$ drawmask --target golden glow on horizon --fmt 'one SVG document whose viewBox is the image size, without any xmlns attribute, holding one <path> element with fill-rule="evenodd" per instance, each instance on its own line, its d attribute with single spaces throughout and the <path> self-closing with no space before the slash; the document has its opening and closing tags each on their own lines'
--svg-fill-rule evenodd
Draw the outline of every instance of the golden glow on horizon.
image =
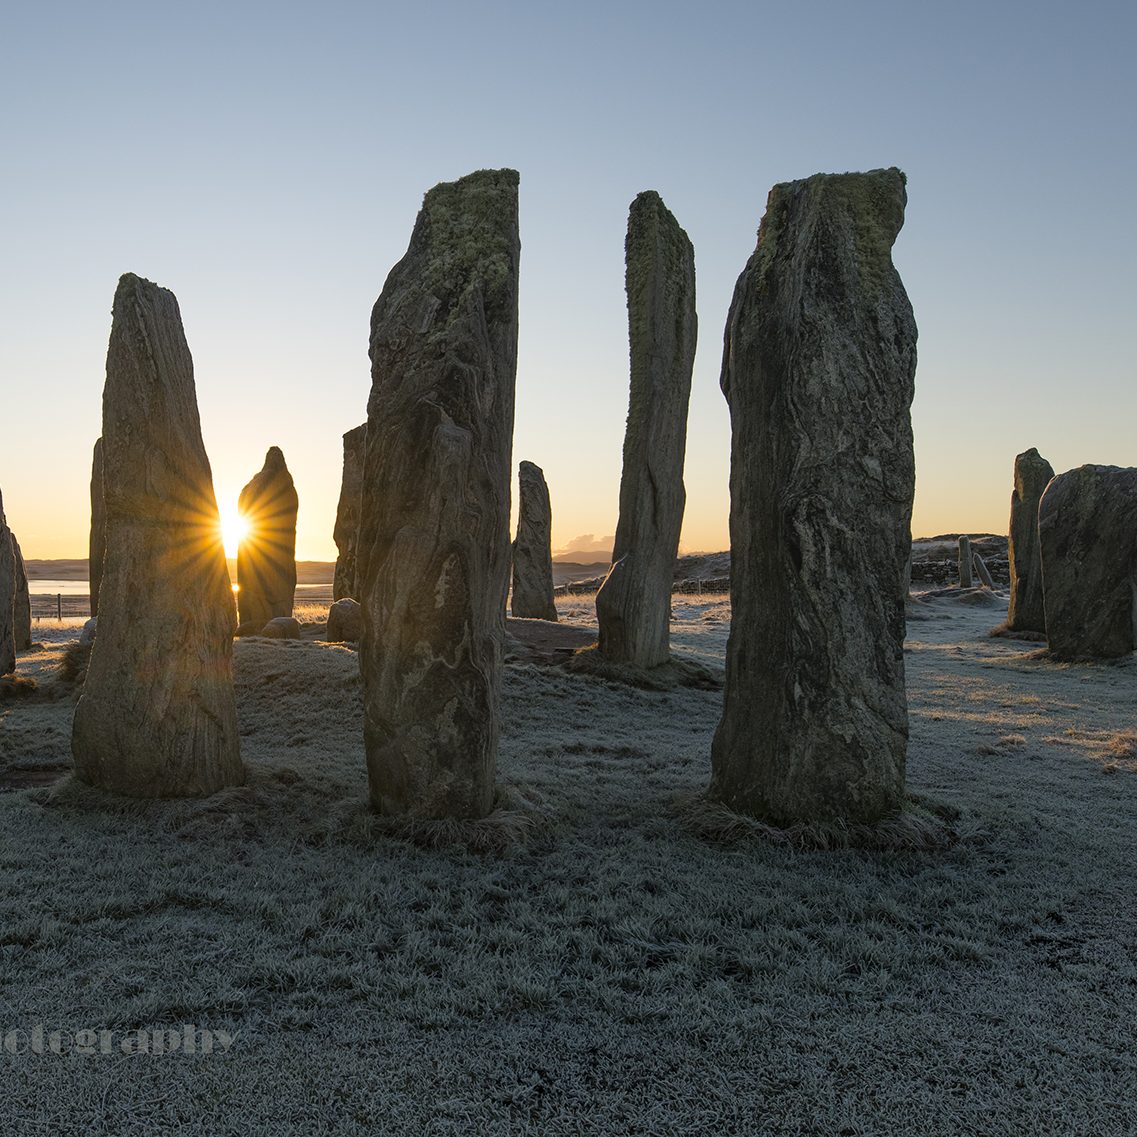
<svg viewBox="0 0 1137 1137">
<path fill-rule="evenodd" d="M 247 519 L 240 513 L 235 505 L 220 507 L 220 526 L 222 539 L 226 556 L 230 558 L 236 557 L 239 545 L 249 532 L 249 524 Z"/>
</svg>

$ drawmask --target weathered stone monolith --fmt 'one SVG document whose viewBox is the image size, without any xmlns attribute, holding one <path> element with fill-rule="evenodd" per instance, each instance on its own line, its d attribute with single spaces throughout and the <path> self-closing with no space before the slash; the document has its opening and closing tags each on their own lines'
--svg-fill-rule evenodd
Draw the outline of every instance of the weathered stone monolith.
<svg viewBox="0 0 1137 1137">
<path fill-rule="evenodd" d="M 21 548 L 14 533 L 10 534 L 13 564 L 13 635 L 16 652 L 29 650 L 32 642 L 31 624 L 30 591 L 26 568 Z"/>
<path fill-rule="evenodd" d="M 510 563 L 509 513 L 518 315 L 518 174 L 512 170 L 487 170 L 435 187 L 426 194 L 406 254 L 391 271 L 372 313 L 370 351 L 372 372 L 357 565 L 363 620 L 360 655 L 364 693 L 365 739 L 372 805 L 381 813 L 431 818 L 484 816 L 492 807 L 498 735 L 504 618 Z"/>
<path fill-rule="evenodd" d="M 895 168 L 856 174 L 820 175 L 772 188 L 755 249 L 736 286 L 727 322 L 721 384 L 731 409 L 731 628 L 727 651 L 723 716 L 713 742 L 711 795 L 736 810 L 779 824 L 824 820 L 872 823 L 902 807 L 908 726 L 903 663 L 905 565 L 911 550 L 910 519 L 915 476 L 911 424 L 917 333 L 910 303 L 890 257 L 906 205 L 905 176 Z"/>
<path fill-rule="evenodd" d="M 333 600 L 357 597 L 356 567 L 360 501 L 366 440 L 367 423 L 343 434 L 343 465 L 341 489 L 333 535 L 338 551 L 333 584 Z"/>
<path fill-rule="evenodd" d="M 630 208 L 625 248 L 630 350 L 630 403 L 624 444 L 619 513 L 611 569 L 596 597 L 600 653 L 608 660 L 649 668 L 668 662 L 671 589 L 685 502 L 683 476 L 688 408 L 697 332 L 693 246 L 656 192 L 639 193 Z"/>
<path fill-rule="evenodd" d="M 105 556 L 106 530 L 103 488 L 103 441 L 100 437 L 94 445 L 90 488 L 91 520 L 89 543 L 89 600 L 91 617 L 96 617 L 98 613 L 98 602 Z"/>
<path fill-rule="evenodd" d="M 14 600 L 15 584 L 14 561 L 12 553 L 12 536 L 4 514 L 2 494 L 0 494 L 0 676 L 6 675 L 14 671 L 16 664 L 16 651 L 14 629 Z"/>
<path fill-rule="evenodd" d="M 238 501 L 238 510 L 246 522 L 247 530 L 238 547 L 237 564 L 237 604 L 240 623 L 262 626 L 276 617 L 291 617 L 296 585 L 295 549 L 298 496 L 281 449 L 274 446 L 267 451 L 264 466 L 241 491 Z"/>
<path fill-rule="evenodd" d="M 973 559 L 969 535 L 960 535 L 958 539 L 958 573 L 960 590 L 974 588 Z"/>
<path fill-rule="evenodd" d="M 1038 505 L 1043 493 L 1054 474 L 1051 464 L 1039 455 L 1037 449 L 1032 448 L 1016 456 L 1014 464 L 1014 485 L 1011 502 L 1008 543 L 1010 586 L 1007 626 L 1008 630 L 1045 632 L 1045 616 L 1038 530 Z"/>
<path fill-rule="evenodd" d="M 1039 502 L 1038 529 L 1043 581 L 1045 627 L 1050 653 L 1054 658 L 1067 661 L 1116 658 L 1133 652 L 1137 646 L 1137 468 L 1085 465 L 1052 478 Z"/>
<path fill-rule="evenodd" d="M 556 621 L 558 617 L 555 604 L 551 552 L 551 509 L 549 491 L 541 468 L 528 461 L 519 463 L 519 517 L 517 535 L 512 547 L 512 581 L 511 612 L 514 617 Z"/>
<path fill-rule="evenodd" d="M 99 600 L 98 633 L 93 643 L 84 691 L 73 716 L 72 749 L 78 778 L 103 789 L 139 797 L 203 796 L 243 781 L 232 678 L 232 639 L 235 617 L 209 463 L 202 442 L 191 358 L 174 294 L 132 274 L 122 276 L 115 294 L 103 400 L 103 481 L 106 529 L 105 558 Z"/>
</svg>

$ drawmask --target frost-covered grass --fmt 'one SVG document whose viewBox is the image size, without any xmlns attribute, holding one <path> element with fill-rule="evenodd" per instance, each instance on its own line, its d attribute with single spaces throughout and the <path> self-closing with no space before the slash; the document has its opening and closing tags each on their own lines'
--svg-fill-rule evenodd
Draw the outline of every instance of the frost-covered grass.
<svg viewBox="0 0 1137 1137">
<path fill-rule="evenodd" d="M 517 840 L 497 855 L 427 847 L 390 835 L 367 813 L 356 653 L 315 642 L 240 641 L 235 646 L 240 724 L 250 784 L 203 802 L 118 802 L 71 783 L 0 794 L 0 1031 L 41 1022 L 48 1030 L 185 1025 L 237 1032 L 229 1052 L 207 1056 L 5 1056 L 0 1132 L 268 1134 L 1127 1134 L 1137 1131 L 1135 841 L 1134 700 L 1137 666 L 1051 665 L 1028 644 L 986 637 L 999 612 L 933 602 L 907 645 L 912 725 L 909 786 L 930 803 L 959 811 L 957 844 L 931 853 L 803 852 L 761 840 L 701 841 L 684 822 L 683 805 L 706 784 L 720 694 L 705 690 L 643 691 L 530 665 L 507 668 L 499 780 Z M 63 648 L 50 644 L 20 661 L 42 684 L 36 699 L 0 706 L 0 773 L 66 764 L 71 698 L 51 698 L 49 675 Z M 675 597 L 673 645 L 701 661 L 721 663 L 730 606 L 718 597 Z M 588 623 L 590 598 L 566 597 L 565 616 Z"/>
</svg>

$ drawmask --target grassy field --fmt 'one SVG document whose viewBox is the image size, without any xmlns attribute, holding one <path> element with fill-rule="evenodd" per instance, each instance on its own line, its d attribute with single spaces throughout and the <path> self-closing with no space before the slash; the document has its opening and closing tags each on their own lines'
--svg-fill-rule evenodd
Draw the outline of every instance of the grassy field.
<svg viewBox="0 0 1137 1137">
<path fill-rule="evenodd" d="M 233 1036 L 223 1054 L 3 1054 L 2 1133 L 121 1134 L 151 1127 L 192 1134 L 1118 1134 L 1137 1133 L 1137 959 L 1135 661 L 1109 667 L 1051 665 L 1031 645 L 986 636 L 1005 613 L 938 599 L 909 626 L 910 788 L 958 814 L 956 844 L 934 853 L 802 852 L 759 841 L 711 844 L 685 829 L 680 807 L 705 786 L 721 697 L 712 691 L 647 692 L 526 664 L 507 668 L 499 774 L 502 810 L 492 824 L 519 840 L 498 855 L 425 848 L 389 835 L 367 811 L 356 655 L 349 648 L 313 642 L 238 641 L 235 648 L 239 717 L 250 784 L 203 802 L 117 802 L 65 780 L 0 796 L 0 1035 L 14 1029 L 137 1031 L 191 1025 Z M 42 679 L 41 698 L 0 708 L 0 777 L 66 765 L 73 695 L 51 684 L 66 629 L 20 662 Z M 723 597 L 676 597 L 674 643 L 680 653 L 721 664 L 730 611 Z M 592 619 L 589 597 L 566 597 L 561 612 L 572 622 Z"/>
</svg>

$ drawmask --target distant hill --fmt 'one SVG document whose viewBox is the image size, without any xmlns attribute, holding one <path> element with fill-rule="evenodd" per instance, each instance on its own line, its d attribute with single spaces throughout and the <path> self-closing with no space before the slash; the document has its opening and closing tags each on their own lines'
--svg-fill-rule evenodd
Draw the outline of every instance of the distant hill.
<svg viewBox="0 0 1137 1137">
<path fill-rule="evenodd" d="M 89 580 L 89 560 L 84 559 L 52 559 L 26 560 L 25 563 L 29 579 Z M 335 562 L 309 561 L 297 561 L 297 584 L 332 584 L 334 576 Z M 231 579 L 236 579 L 236 559 L 228 559 L 228 566 Z"/>
</svg>

